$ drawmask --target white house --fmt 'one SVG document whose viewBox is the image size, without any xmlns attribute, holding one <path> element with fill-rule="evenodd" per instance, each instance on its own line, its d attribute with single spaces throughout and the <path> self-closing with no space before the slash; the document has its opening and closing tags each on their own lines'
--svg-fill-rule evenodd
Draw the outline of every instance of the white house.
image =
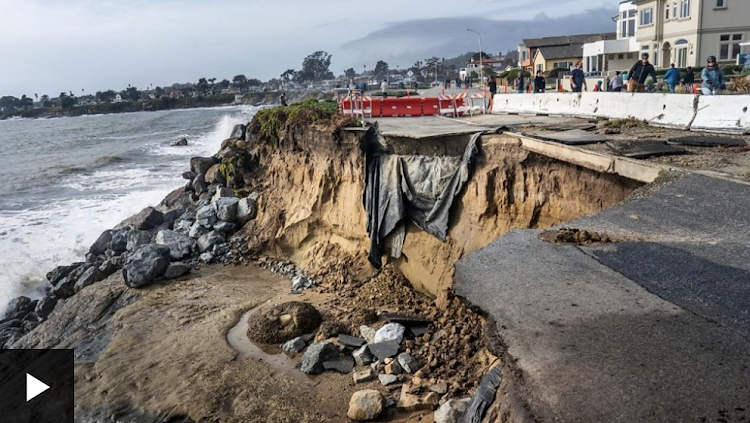
<svg viewBox="0 0 750 423">
<path fill-rule="evenodd" d="M 601 72 L 607 74 L 618 70 L 624 71 L 630 68 L 634 62 L 638 60 L 640 47 L 637 41 L 637 22 L 638 8 L 634 0 L 620 1 L 618 16 L 612 19 L 616 22 L 616 39 L 602 39 L 584 43 L 583 48 L 584 72 Z"/>
<path fill-rule="evenodd" d="M 742 43 L 750 40 L 750 1 L 746 0 L 633 0 L 638 9 L 637 33 L 636 37 L 640 51 L 649 52 L 651 56 L 651 61 L 655 66 L 665 68 L 674 63 L 679 67 L 705 65 L 707 56 L 716 56 L 720 64 L 735 64 L 742 49 Z"/>
</svg>

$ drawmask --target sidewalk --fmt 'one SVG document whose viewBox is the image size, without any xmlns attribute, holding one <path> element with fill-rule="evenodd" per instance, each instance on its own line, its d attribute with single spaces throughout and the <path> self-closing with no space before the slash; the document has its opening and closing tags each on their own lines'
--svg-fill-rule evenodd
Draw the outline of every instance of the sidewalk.
<svg viewBox="0 0 750 423">
<path fill-rule="evenodd" d="M 750 236 L 750 185 L 692 174 L 648 196 L 563 226 L 606 233 L 621 242 L 588 246 L 550 244 L 538 238 L 539 230 L 513 230 L 487 247 L 457 262 L 455 291 L 494 317 L 497 331 L 507 348 L 506 362 L 518 379 L 507 381 L 537 421 L 583 422 L 671 422 L 738 421 L 750 418 Z"/>
</svg>

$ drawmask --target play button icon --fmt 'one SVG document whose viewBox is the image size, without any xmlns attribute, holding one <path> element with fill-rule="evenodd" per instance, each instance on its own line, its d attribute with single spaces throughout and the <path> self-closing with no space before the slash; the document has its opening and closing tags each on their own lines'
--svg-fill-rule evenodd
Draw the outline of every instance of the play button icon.
<svg viewBox="0 0 750 423">
<path fill-rule="evenodd" d="M 30 374 L 26 373 L 26 400 L 27 402 L 44 392 L 51 388 L 50 386 L 44 383 Z"/>
<path fill-rule="evenodd" d="M 67 349 L 52 349 L 48 350 L 38 349 L 0 349 L 0 423 L 74 423 L 75 406 L 74 389 L 75 378 L 74 365 L 74 351 Z"/>
</svg>

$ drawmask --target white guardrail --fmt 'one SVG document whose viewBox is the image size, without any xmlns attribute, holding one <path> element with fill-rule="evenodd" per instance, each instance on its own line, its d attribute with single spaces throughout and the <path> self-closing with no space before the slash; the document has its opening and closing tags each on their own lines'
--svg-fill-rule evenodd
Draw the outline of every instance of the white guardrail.
<svg viewBox="0 0 750 423">
<path fill-rule="evenodd" d="M 598 92 L 591 93 L 500 94 L 494 96 L 492 114 L 538 114 L 593 118 L 599 117 L 613 119 L 633 118 L 646 121 L 654 126 L 700 131 L 741 134 L 750 134 L 750 95 L 734 95 L 710 96 L 679 94 L 655 94 Z"/>
</svg>

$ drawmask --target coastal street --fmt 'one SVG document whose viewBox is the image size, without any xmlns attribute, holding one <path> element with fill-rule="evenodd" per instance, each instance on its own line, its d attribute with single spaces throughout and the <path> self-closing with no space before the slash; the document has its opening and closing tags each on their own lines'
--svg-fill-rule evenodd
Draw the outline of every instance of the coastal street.
<svg viewBox="0 0 750 423">
<path fill-rule="evenodd" d="M 543 421 L 612 422 L 739 421 L 747 418 L 750 407 L 750 322 L 747 305 L 750 300 L 750 219 L 745 211 L 750 205 L 750 186 L 693 174 L 664 188 L 658 192 L 561 226 L 608 234 L 615 242 L 582 246 L 553 244 L 540 239 L 538 230 L 514 230 L 482 250 L 457 262 L 456 291 L 491 315 L 512 359 L 523 377 L 508 383 L 522 385 L 530 412 Z"/>
</svg>

